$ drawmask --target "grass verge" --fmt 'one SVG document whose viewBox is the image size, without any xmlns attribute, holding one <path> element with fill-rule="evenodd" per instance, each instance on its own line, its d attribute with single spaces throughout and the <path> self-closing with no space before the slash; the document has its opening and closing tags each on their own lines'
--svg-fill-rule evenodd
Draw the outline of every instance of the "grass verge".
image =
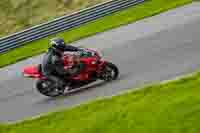
<svg viewBox="0 0 200 133">
<path fill-rule="evenodd" d="M 6 35 L 11 34 L 16 32 L 30 27 L 44 22 L 49 21 L 57 17 L 72 13 L 73 12 L 89 7 L 93 6 L 100 3 L 107 1 L 105 0 L 51 0 L 51 2 L 48 1 L 50 0 L 1 0 L 0 3 L 0 18 L 1 16 L 0 23 L 0 37 L 2 37 Z"/>
<path fill-rule="evenodd" d="M 49 39 L 56 36 L 64 37 L 67 42 L 71 42 L 91 35 L 111 29 L 117 27 L 121 25 L 127 24 L 150 16 L 155 15 L 159 13 L 184 4 L 192 2 L 192 0 L 148 0 L 144 3 L 136 6 L 137 7 L 132 7 L 123 11 L 110 15 L 97 20 L 91 23 L 86 24 L 78 28 L 55 35 L 50 36 L 46 38 L 36 41 L 32 42 L 29 44 L 19 48 L 17 48 L 4 54 L 1 54 L 0 57 L 1 62 L 0 63 L 0 67 L 6 66 L 7 65 L 12 64 L 20 60 L 22 60 L 32 56 L 45 52 L 48 46 L 48 39 Z"/>
<path fill-rule="evenodd" d="M 200 72 L 191 76 L 168 82 L 168 83 L 152 85 L 144 88 L 142 90 L 130 92 L 122 95 L 97 101 L 87 104 L 68 110 L 64 110 L 59 112 L 51 113 L 50 114 L 37 119 L 31 120 L 27 120 L 23 122 L 15 124 L 5 125 L 0 128 L 1 133 L 28 133 L 26 132 L 35 133 L 39 132 L 48 133 L 62 133 L 64 132 L 71 133 L 123 133 L 121 132 L 129 133 L 199 133 L 200 131 L 199 123 L 200 121 Z"/>
</svg>

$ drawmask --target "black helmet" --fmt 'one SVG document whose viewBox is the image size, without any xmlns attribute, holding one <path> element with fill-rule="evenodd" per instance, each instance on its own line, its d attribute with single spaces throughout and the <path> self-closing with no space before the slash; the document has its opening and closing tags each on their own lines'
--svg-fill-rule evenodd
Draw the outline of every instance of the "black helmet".
<svg viewBox="0 0 200 133">
<path fill-rule="evenodd" d="M 50 40 L 50 44 L 53 45 L 50 47 L 57 51 L 64 52 L 65 50 L 66 44 L 64 40 L 60 38 L 54 38 Z"/>
</svg>

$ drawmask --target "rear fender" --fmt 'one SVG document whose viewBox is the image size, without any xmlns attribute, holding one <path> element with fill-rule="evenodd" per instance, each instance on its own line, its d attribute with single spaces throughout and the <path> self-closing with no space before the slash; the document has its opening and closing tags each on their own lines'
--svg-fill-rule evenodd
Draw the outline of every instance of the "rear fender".
<svg viewBox="0 0 200 133">
<path fill-rule="evenodd" d="M 38 78 L 42 78 L 43 77 L 41 73 L 40 66 L 41 65 L 30 65 L 32 66 L 28 66 L 23 69 L 23 74 L 25 77 Z"/>
</svg>

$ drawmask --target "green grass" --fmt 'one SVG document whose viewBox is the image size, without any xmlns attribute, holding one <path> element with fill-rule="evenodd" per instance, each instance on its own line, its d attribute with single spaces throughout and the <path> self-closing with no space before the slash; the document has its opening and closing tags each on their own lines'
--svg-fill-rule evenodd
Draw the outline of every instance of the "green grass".
<svg viewBox="0 0 200 133">
<path fill-rule="evenodd" d="M 140 90 L 136 91 L 129 92 L 125 94 L 118 96 L 101 100 L 98 100 L 88 104 L 82 105 L 73 109 L 65 110 L 48 114 L 37 119 L 29 120 L 20 123 L 5 125 L 0 128 L 1 133 L 36 133 L 40 132 L 45 133 L 200 133 L 200 128 L 199 124 L 200 120 L 200 72 L 189 77 L 186 77 L 175 81 L 167 82 L 169 83 L 151 85 Z"/>
<path fill-rule="evenodd" d="M 46 0 L 0 0 L 0 18 L 1 16 L 0 23 L 0 37 L 7 35 L 38 24 L 46 21 L 54 19 L 56 17 L 64 15 L 69 14 L 72 12 L 89 7 L 102 2 L 106 1 L 108 0 L 50 0 L 52 1 Z"/>
<path fill-rule="evenodd" d="M 36 41 L 22 47 L 15 49 L 4 54 L 0 55 L 0 67 L 2 67 L 16 62 L 32 56 L 45 52 L 48 46 L 48 39 L 49 39 L 56 36 L 64 37 L 67 42 L 71 42 L 94 34 L 97 33 L 101 32 L 123 25 L 151 16 L 178 6 L 184 5 L 184 4 L 193 2 L 191 1 L 193 0 L 148 0 L 148 1 L 135 7 L 132 7 L 128 9 L 100 19 L 94 22 L 86 24 L 85 25 L 78 28 L 55 35 L 50 36 L 46 38 Z"/>
</svg>

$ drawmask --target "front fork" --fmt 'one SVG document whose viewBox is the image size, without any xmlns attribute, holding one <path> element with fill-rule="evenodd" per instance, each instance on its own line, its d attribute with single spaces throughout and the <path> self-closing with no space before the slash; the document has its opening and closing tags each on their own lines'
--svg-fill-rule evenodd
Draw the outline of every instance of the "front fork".
<svg viewBox="0 0 200 133">
<path fill-rule="evenodd" d="M 105 72 L 105 68 L 107 63 L 107 61 L 102 60 L 100 61 L 99 62 L 97 73 L 97 78 L 102 79 L 104 78 L 102 77 L 104 72 Z"/>
</svg>

